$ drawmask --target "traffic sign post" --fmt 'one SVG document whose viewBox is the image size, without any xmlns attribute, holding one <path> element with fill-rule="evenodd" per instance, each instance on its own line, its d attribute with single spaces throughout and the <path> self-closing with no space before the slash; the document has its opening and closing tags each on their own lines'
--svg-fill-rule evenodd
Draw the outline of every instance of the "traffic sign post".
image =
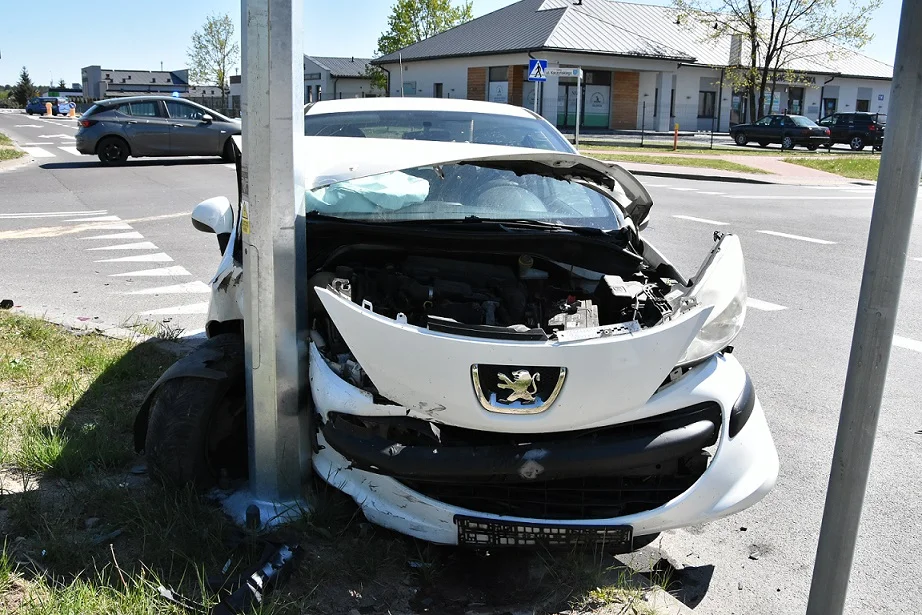
<svg viewBox="0 0 922 615">
<path fill-rule="evenodd" d="M 575 145 L 578 149 L 579 143 L 579 130 L 581 113 L 582 83 L 583 73 L 582 69 L 577 67 L 569 68 L 564 68 L 548 68 L 545 72 L 546 76 L 568 77 L 577 79 L 577 95 L 576 110 L 575 133 Z"/>
<path fill-rule="evenodd" d="M 539 59 L 530 59 L 529 66 L 528 81 L 533 82 L 535 98 L 534 103 L 534 112 L 538 114 L 539 104 L 538 105 L 540 84 L 546 82 L 547 78 L 548 61 Z"/>
</svg>

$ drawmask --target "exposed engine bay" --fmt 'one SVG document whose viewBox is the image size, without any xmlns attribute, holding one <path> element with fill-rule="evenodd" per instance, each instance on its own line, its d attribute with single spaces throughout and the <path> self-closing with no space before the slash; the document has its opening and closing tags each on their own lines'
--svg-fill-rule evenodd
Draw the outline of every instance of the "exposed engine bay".
<svg viewBox="0 0 922 615">
<path fill-rule="evenodd" d="M 356 249 L 348 252 L 313 276 L 310 287 L 328 288 L 354 303 L 381 315 L 416 326 L 446 333 L 493 339 L 550 340 L 566 341 L 581 338 L 580 331 L 613 325 L 625 333 L 655 326 L 671 315 L 674 310 L 666 298 L 674 282 L 639 268 L 631 275 L 606 275 L 531 255 L 485 257 L 481 255 L 466 254 L 448 258 L 398 252 Z M 313 327 L 330 346 L 334 357 L 349 352 L 331 321 L 323 317 L 323 309 L 313 292 L 310 312 L 318 317 Z"/>
</svg>

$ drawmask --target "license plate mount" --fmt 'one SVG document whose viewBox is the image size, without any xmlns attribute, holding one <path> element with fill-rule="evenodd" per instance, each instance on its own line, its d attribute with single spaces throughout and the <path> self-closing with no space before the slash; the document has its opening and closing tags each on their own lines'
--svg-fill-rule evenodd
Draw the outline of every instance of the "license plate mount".
<svg viewBox="0 0 922 615">
<path fill-rule="evenodd" d="M 557 523 L 518 522 L 460 515 L 456 515 L 454 520 L 458 528 L 458 542 L 460 546 L 479 547 L 569 547 L 579 545 L 611 545 L 613 552 L 631 552 L 633 533 L 632 525 L 568 525 Z"/>
</svg>

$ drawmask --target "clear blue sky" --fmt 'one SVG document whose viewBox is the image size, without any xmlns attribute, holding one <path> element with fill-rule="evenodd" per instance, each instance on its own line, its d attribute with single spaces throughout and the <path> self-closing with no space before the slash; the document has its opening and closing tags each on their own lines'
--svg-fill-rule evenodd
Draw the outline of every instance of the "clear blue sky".
<svg viewBox="0 0 922 615">
<path fill-rule="evenodd" d="M 80 67 L 95 64 L 112 69 L 159 69 L 162 61 L 164 69 L 186 68 L 186 52 L 191 36 L 211 13 L 229 13 L 239 26 L 240 0 L 160 0 L 156 3 L 85 0 L 54 7 L 45 0 L 0 0 L 0 84 L 16 83 L 21 66 L 26 65 L 34 81 L 42 85 L 63 78 L 67 83 L 80 82 Z M 305 52 L 317 55 L 371 57 L 379 35 L 386 26 L 391 0 L 305 0 Z M 868 56 L 893 64 L 900 0 L 885 0 L 871 23 L 876 38 L 863 50 Z M 474 0 L 475 15 L 481 15 L 510 4 L 515 0 Z M 669 0 L 645 0 L 657 4 L 669 4 Z"/>
</svg>

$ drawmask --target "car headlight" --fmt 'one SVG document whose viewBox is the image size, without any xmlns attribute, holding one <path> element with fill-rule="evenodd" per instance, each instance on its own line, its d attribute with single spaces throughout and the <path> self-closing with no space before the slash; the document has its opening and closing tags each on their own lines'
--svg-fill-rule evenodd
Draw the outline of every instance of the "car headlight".
<svg viewBox="0 0 922 615">
<path fill-rule="evenodd" d="M 697 363 L 724 349 L 737 337 L 744 323 L 748 298 L 744 260 L 739 239 L 734 234 L 721 237 L 693 281 L 693 285 L 683 298 L 692 299 L 698 305 L 714 307 L 705 323 L 680 360 L 679 367 Z"/>
</svg>

